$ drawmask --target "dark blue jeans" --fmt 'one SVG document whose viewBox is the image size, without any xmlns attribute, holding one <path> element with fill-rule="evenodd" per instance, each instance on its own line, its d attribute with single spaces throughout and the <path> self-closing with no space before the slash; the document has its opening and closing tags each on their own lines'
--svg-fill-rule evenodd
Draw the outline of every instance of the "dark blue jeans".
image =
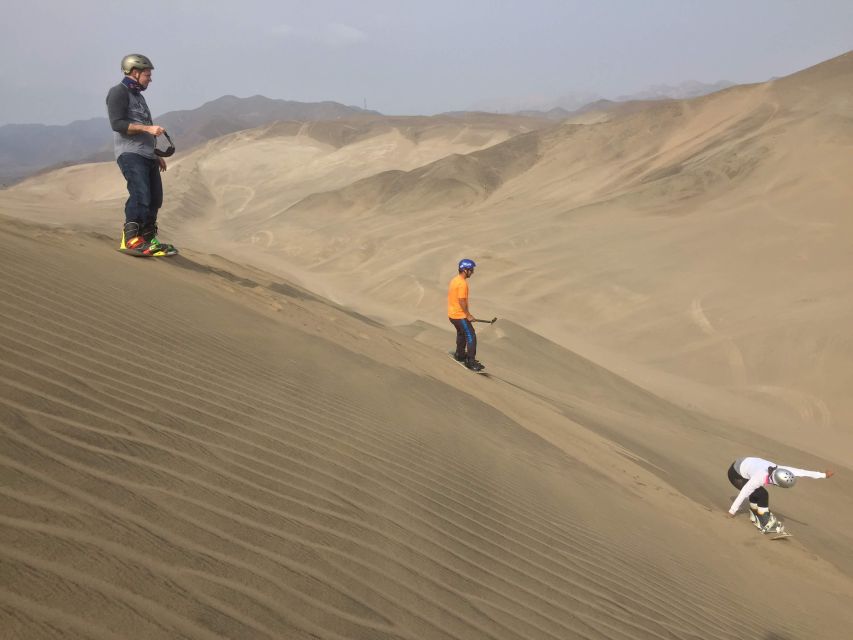
<svg viewBox="0 0 853 640">
<path fill-rule="evenodd" d="M 457 332 L 456 350 L 455 354 L 457 358 L 464 358 L 470 362 L 476 359 L 477 342 L 476 335 L 472 323 L 466 319 L 456 319 L 448 318 L 454 326 Z"/>
<path fill-rule="evenodd" d="M 158 160 L 149 158 L 133 153 L 123 153 L 118 157 L 117 162 L 126 180 L 129 197 L 125 205 L 126 222 L 138 222 L 142 227 L 156 223 L 158 211 L 163 201 L 163 191 Z"/>
</svg>

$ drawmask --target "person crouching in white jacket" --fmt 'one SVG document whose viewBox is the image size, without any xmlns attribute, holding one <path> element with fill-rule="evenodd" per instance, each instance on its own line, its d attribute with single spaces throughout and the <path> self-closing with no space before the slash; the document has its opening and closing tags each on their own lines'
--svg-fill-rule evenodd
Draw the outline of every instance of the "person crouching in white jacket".
<svg viewBox="0 0 853 640">
<path fill-rule="evenodd" d="M 782 531 L 782 525 L 769 510 L 769 494 L 765 486 L 772 485 L 788 488 L 794 485 L 797 477 L 828 478 L 834 475 L 834 471 L 817 472 L 778 464 L 759 457 L 746 457 L 735 460 L 728 471 L 728 479 L 735 488 L 739 489 L 739 493 L 732 504 L 727 514 L 730 518 L 734 517 L 739 508 L 748 496 L 752 522 L 764 533 Z"/>
</svg>

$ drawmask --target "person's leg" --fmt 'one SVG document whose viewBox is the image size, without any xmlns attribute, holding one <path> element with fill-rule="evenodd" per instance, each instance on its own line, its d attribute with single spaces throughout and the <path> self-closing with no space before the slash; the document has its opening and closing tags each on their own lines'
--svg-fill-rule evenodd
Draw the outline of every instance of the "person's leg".
<svg viewBox="0 0 853 640">
<path fill-rule="evenodd" d="M 768 524 L 770 517 L 768 505 L 769 501 L 769 493 L 762 487 L 750 494 L 749 500 L 750 516 L 751 521 L 760 529 Z M 734 463 L 728 468 L 727 475 L 729 481 L 736 489 L 741 490 L 746 483 L 748 481 L 737 472 Z"/>
<path fill-rule="evenodd" d="M 753 521 L 760 529 L 765 530 L 771 527 L 775 523 L 775 519 L 769 509 L 769 493 L 764 487 L 760 487 L 749 495 L 750 510 L 754 516 Z"/>
<path fill-rule="evenodd" d="M 159 210 L 163 202 L 163 192 L 162 181 L 159 168 L 159 162 L 155 160 L 151 160 L 149 164 L 148 176 L 148 180 L 150 196 L 150 201 L 143 229 L 143 235 L 146 241 L 151 242 L 157 233 L 157 219 Z"/>
<path fill-rule="evenodd" d="M 764 487 L 760 487 L 750 494 L 749 499 L 751 505 L 754 504 L 760 509 L 769 509 L 769 492 Z"/>
<path fill-rule="evenodd" d="M 143 226 L 147 222 L 152 200 L 151 187 L 147 159 L 134 153 L 124 153 L 119 156 L 117 163 L 127 183 L 127 188 L 129 196 L 125 204 L 125 222 L 136 222 Z"/>
<path fill-rule="evenodd" d="M 476 361 L 477 344 L 476 335 L 472 323 L 466 319 L 462 319 L 460 322 L 464 333 L 466 344 L 466 360 L 470 363 Z"/>
<path fill-rule="evenodd" d="M 460 363 L 466 359 L 466 347 L 467 339 L 462 324 L 463 320 L 450 318 L 449 320 L 456 330 L 457 334 L 456 343 L 456 348 L 454 356 Z"/>
<path fill-rule="evenodd" d="M 133 248 L 144 243 L 142 236 L 143 228 L 148 218 L 151 204 L 151 188 L 149 176 L 147 159 L 134 153 L 124 153 L 119 156 L 117 163 L 127 183 L 127 188 L 129 196 L 125 204 L 125 223 L 123 231 L 123 245 Z"/>
</svg>

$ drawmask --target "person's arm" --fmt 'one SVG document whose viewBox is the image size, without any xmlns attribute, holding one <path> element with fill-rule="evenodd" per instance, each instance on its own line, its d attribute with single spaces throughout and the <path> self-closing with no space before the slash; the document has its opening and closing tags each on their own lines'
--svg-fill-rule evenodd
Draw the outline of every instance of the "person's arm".
<svg viewBox="0 0 853 640">
<path fill-rule="evenodd" d="M 459 306 L 464 312 L 466 314 L 465 319 L 472 323 L 475 319 L 474 316 L 470 313 L 468 305 L 468 290 L 467 282 L 463 281 L 458 284 L 456 288 L 456 295 Z"/>
<path fill-rule="evenodd" d="M 130 122 L 127 116 L 129 105 L 129 96 L 127 90 L 120 86 L 114 86 L 110 90 L 107 96 L 106 101 L 108 116 L 112 130 L 118 133 L 127 135 Z"/>
<path fill-rule="evenodd" d="M 763 476 L 759 475 L 756 475 L 749 480 L 742 488 L 729 509 L 728 513 L 732 516 L 736 513 L 741 505 L 752 492 L 762 486 L 763 482 Z"/>
<path fill-rule="evenodd" d="M 474 316 L 470 314 L 468 307 L 468 298 L 458 298 L 458 301 L 461 308 L 466 314 L 466 318 L 469 322 L 473 322 L 475 320 Z"/>
<path fill-rule="evenodd" d="M 133 135 L 144 132 L 157 136 L 162 135 L 164 128 L 158 125 L 146 125 L 138 123 L 129 123 L 127 130 L 127 135 Z"/>
<path fill-rule="evenodd" d="M 827 471 L 823 472 L 806 470 L 783 465 L 779 465 L 779 468 L 789 469 L 796 477 L 808 477 L 818 479 L 827 478 L 833 475 L 833 471 Z"/>
</svg>

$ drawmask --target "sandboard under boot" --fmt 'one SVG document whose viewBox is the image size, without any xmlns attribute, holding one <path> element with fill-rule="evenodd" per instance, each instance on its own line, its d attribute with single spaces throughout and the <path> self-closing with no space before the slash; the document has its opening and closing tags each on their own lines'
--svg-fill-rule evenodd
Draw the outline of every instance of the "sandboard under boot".
<svg viewBox="0 0 853 640">
<path fill-rule="evenodd" d="M 773 539 L 779 539 L 783 537 L 790 537 L 790 534 L 786 531 L 783 523 L 771 512 L 766 508 L 758 508 L 754 510 L 750 504 L 750 519 L 763 535 L 768 535 Z"/>
</svg>

